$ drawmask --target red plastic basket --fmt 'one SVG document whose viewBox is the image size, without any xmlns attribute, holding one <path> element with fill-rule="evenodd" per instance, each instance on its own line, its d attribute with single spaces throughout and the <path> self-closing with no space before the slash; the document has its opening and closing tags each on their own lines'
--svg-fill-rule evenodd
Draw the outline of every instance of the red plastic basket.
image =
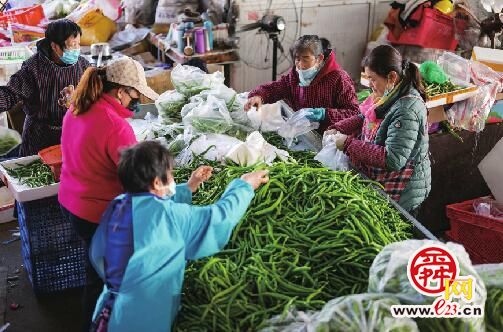
<svg viewBox="0 0 503 332">
<path fill-rule="evenodd" d="M 424 48 L 431 48 L 451 50 L 455 50 L 457 46 L 458 42 L 455 38 L 455 27 L 453 18 L 442 13 L 435 9 L 429 8 L 420 8 L 413 14 L 413 18 L 419 22 L 419 26 L 412 28 L 408 28 L 403 31 L 398 39 L 390 32 L 388 35 L 388 39 L 392 44 L 403 45 L 411 45 L 420 46 Z"/>
<path fill-rule="evenodd" d="M 454 241 L 464 245 L 468 252 L 475 258 L 475 263 L 499 263 L 503 262 L 503 221 L 499 219 L 482 216 L 475 213 L 473 206 L 474 199 L 460 203 L 452 204 L 447 206 L 447 215 L 450 220 L 451 229 L 447 235 Z"/>
<path fill-rule="evenodd" d="M 42 5 L 37 5 L 31 7 L 21 8 L 9 10 L 0 14 L 0 26 L 6 27 L 9 21 L 12 23 L 17 23 L 26 25 L 31 26 L 38 26 L 45 18 L 45 16 Z"/>
<path fill-rule="evenodd" d="M 62 162 L 62 156 L 61 145 L 55 145 L 42 150 L 38 154 L 41 159 L 43 163 L 47 164 L 51 169 L 54 175 L 56 181 L 59 181 L 60 176 L 61 172 Z"/>
</svg>

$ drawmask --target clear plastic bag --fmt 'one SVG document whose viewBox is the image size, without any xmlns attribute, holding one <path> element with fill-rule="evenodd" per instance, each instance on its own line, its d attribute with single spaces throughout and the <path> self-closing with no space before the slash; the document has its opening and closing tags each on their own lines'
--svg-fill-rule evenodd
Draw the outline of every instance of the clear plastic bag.
<svg viewBox="0 0 503 332">
<path fill-rule="evenodd" d="M 262 332 L 316 332 L 320 331 L 341 332 L 378 332 L 391 331 L 414 332 L 419 331 L 417 325 L 412 319 L 406 318 L 396 318 L 392 317 L 390 309 L 392 305 L 400 305 L 399 299 L 389 294 L 357 294 L 338 298 L 328 301 L 320 312 L 308 313 L 292 311 L 287 314 L 286 317 L 277 316 L 270 320 L 270 327 L 262 330 Z"/>
<path fill-rule="evenodd" d="M 181 109 L 185 106 L 186 102 L 186 97 L 182 94 L 174 90 L 169 90 L 160 95 L 158 99 L 154 102 L 160 116 L 165 120 L 181 118 Z"/>
<path fill-rule="evenodd" d="M 319 123 L 310 121 L 305 117 L 310 113 L 306 110 L 301 110 L 294 113 L 278 130 L 278 134 L 284 138 L 286 142 L 287 147 L 290 147 L 292 145 L 294 138 L 309 132 L 313 130 L 318 129 Z"/>
<path fill-rule="evenodd" d="M 190 110 L 183 118 L 183 122 L 186 124 L 190 124 L 197 130 L 203 133 L 223 133 L 231 128 L 233 123 L 232 119 L 223 100 L 218 99 L 210 94 L 205 102 L 204 101 Z"/>
<path fill-rule="evenodd" d="M 469 85 L 471 81 L 470 69 L 471 67 L 471 61 L 470 61 L 450 52 L 445 52 L 437 61 L 438 65 L 442 68 L 454 84 L 465 86 Z"/>
<path fill-rule="evenodd" d="M 21 136 L 17 131 L 1 126 L 0 127 L 0 156 L 4 156 L 10 152 L 20 144 L 21 144 L 22 140 Z"/>
<path fill-rule="evenodd" d="M 480 86 L 476 95 L 472 97 L 454 104 L 446 113 L 447 118 L 450 124 L 454 127 L 476 132 L 481 132 L 485 127 L 486 121 L 493 105 L 494 105 L 496 93 L 496 84 L 487 84 L 489 85 Z"/>
<path fill-rule="evenodd" d="M 470 61 L 470 76 L 474 83 L 479 86 L 477 94 L 469 99 L 455 103 L 447 112 L 447 118 L 450 124 L 455 127 L 471 131 L 478 132 L 482 131 L 485 127 L 486 121 L 495 101 L 496 95 L 498 92 L 503 90 L 503 74 L 498 73 L 487 66 L 476 61 Z"/>
<path fill-rule="evenodd" d="M 474 211 L 478 214 L 483 216 L 495 218 L 499 219 L 503 219 L 503 204 L 499 203 L 495 200 L 486 196 L 485 198 L 481 198 L 474 201 L 473 204 Z"/>
</svg>

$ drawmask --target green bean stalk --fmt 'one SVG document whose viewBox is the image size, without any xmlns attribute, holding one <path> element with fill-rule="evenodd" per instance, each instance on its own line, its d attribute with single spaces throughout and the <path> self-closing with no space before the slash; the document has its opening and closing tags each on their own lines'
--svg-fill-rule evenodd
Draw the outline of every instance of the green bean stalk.
<svg viewBox="0 0 503 332">
<path fill-rule="evenodd" d="M 221 195 L 229 182 L 247 172 L 268 167 L 270 181 L 258 190 L 246 214 L 237 226 L 225 250 L 215 256 L 192 262 L 186 268 L 181 310 L 174 327 L 174 331 L 255 331 L 260 329 L 271 316 L 284 313 L 293 308 L 301 310 L 319 310 L 329 300 L 339 296 L 363 292 L 367 289 L 369 268 L 377 253 L 387 244 L 412 238 L 411 225 L 403 221 L 395 209 L 372 187 L 372 183 L 351 172 L 337 172 L 321 167 L 316 163 L 291 161 L 275 163 L 271 166 L 241 167 L 231 165 L 223 166 L 209 161 L 214 168 L 214 175 L 193 197 L 194 204 L 203 205 L 214 203 Z M 175 170 L 176 182 L 186 181 L 195 167 L 208 163 L 197 157 L 189 167 Z"/>
<path fill-rule="evenodd" d="M 50 185 L 56 183 L 54 176 L 49 166 L 40 162 L 42 161 L 38 159 L 25 165 L 16 163 L 17 168 L 10 168 L 4 167 L 9 175 L 10 176 L 19 180 L 20 183 L 29 187 L 32 188 L 40 187 Z"/>
</svg>

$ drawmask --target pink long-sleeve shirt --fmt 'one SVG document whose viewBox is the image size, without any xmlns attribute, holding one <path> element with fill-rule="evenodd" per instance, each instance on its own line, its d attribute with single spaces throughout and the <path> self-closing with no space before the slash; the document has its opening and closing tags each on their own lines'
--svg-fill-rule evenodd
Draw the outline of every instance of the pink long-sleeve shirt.
<svg viewBox="0 0 503 332">
<path fill-rule="evenodd" d="M 117 175 L 117 167 L 121 150 L 137 143 L 137 141 L 132 128 L 125 119 L 134 115 L 114 98 L 106 94 L 85 113 L 74 116 L 71 107 L 64 117 L 61 142 L 62 146 L 63 162 L 60 180 L 59 197 L 59 203 L 73 214 L 81 218 L 94 223 L 99 223 L 101 216 L 110 202 L 123 191 Z"/>
</svg>

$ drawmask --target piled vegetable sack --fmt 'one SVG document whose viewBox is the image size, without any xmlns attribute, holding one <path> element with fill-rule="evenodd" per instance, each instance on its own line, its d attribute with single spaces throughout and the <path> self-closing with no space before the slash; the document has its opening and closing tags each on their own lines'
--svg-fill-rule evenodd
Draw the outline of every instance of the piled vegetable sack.
<svg viewBox="0 0 503 332">
<path fill-rule="evenodd" d="M 236 228 L 226 249 L 218 255 L 193 262 L 187 267 L 183 294 L 182 308 L 174 328 L 177 331 L 258 331 L 270 317 L 287 311 L 294 307 L 300 310 L 320 310 L 327 301 L 339 296 L 362 292 L 367 288 L 370 266 L 374 258 L 385 245 L 412 237 L 410 225 L 402 220 L 396 211 L 388 204 L 387 200 L 374 190 L 369 182 L 350 172 L 335 172 L 321 167 L 315 162 L 308 163 L 280 162 L 269 167 L 271 180 L 256 192 L 256 196 L 244 218 Z M 193 199 L 194 204 L 211 204 L 219 198 L 230 181 L 254 168 L 215 165 L 215 176 L 197 192 Z M 177 170 L 175 176 L 177 181 L 187 180 L 190 172 L 202 162 L 196 160 L 189 167 Z"/>
<path fill-rule="evenodd" d="M 0 155 L 4 155 L 5 154 L 11 150 L 20 143 L 20 142 L 13 137 L 9 136 L 5 136 L 1 138 L 0 139 Z"/>
<path fill-rule="evenodd" d="M 401 304 L 412 305 L 427 305 L 432 304 L 435 298 L 426 296 L 420 293 L 414 288 L 410 282 L 407 274 L 408 262 L 417 250 L 427 245 L 436 245 L 438 242 L 427 240 L 409 240 L 398 243 L 394 243 L 384 248 L 376 257 L 370 268 L 369 274 L 368 293 L 385 293 L 392 294 L 398 298 Z M 476 332 L 484 330 L 484 320 L 481 318 L 461 318 L 456 317 L 448 319 L 430 318 L 414 318 L 421 332 L 454 331 L 465 331 Z M 486 288 L 482 279 L 471 263 L 470 259 L 463 246 L 450 242 L 444 245 L 456 256 L 458 261 L 460 270 L 459 275 L 464 276 L 470 275 L 474 277 L 476 286 L 473 295 L 473 304 L 483 306 L 486 300 Z M 453 301 L 459 301 L 458 298 Z"/>
</svg>

